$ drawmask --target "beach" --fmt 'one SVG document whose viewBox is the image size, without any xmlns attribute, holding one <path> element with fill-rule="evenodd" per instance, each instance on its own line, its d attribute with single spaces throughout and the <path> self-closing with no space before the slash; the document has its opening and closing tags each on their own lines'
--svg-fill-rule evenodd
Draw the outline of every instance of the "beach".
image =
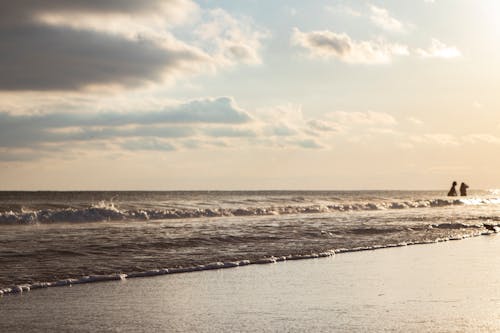
<svg viewBox="0 0 500 333">
<path fill-rule="evenodd" d="M 498 96 L 500 45 L 500 1 L 382 1 L 204 1 L 200 0 L 94 1 L 47 0 L 43 1 L 0 1 L 0 333 L 72 332 L 500 332 L 500 103 Z"/>
<path fill-rule="evenodd" d="M 222 332 L 238 331 L 255 332 L 346 332 L 393 331 L 432 332 L 497 331 L 500 327 L 500 238 L 494 234 L 457 241 L 337 254 L 333 257 L 280 262 L 275 264 L 258 265 L 151 277 L 38 290 L 28 293 L 8 295 L 0 299 L 0 331 L 5 332 L 93 332 L 98 331 L 121 332 Z"/>
</svg>

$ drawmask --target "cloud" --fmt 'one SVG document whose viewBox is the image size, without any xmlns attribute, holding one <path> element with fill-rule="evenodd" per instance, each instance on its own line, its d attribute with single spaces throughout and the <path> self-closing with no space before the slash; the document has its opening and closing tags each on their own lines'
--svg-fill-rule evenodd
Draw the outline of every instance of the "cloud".
<svg viewBox="0 0 500 333">
<path fill-rule="evenodd" d="M 341 126 L 336 123 L 328 121 L 322 120 L 314 119 L 307 122 L 307 123 L 311 130 L 318 132 L 332 132 L 336 133 L 341 131 Z"/>
<path fill-rule="evenodd" d="M 430 47 L 426 50 L 422 49 L 417 49 L 417 54 L 424 58 L 453 58 L 461 56 L 461 52 L 454 46 L 448 46 L 437 39 L 431 39 L 431 43 Z"/>
<path fill-rule="evenodd" d="M 104 86 L 130 88 L 176 79 L 180 76 L 202 72 L 240 63 L 253 64 L 261 62 L 259 51 L 263 33 L 247 22 L 233 18 L 230 14 L 222 10 L 203 10 L 192 0 L 156 0 L 134 1 L 130 0 L 86 1 L 52 0 L 42 1 L 27 0 L 6 2 L 0 5 L 0 85 L 0 91 L 71 91 Z M 213 33 L 200 40 L 195 38 L 188 43 L 177 39 L 172 32 L 173 27 L 187 23 L 208 32 L 211 24 Z M 200 21 L 205 12 L 210 22 Z"/>
<path fill-rule="evenodd" d="M 305 122 L 301 106 L 292 104 L 285 104 L 272 107 L 258 109 L 254 113 L 256 118 L 260 124 L 260 126 L 265 136 L 272 137 L 290 137 L 295 136 L 302 132 Z"/>
<path fill-rule="evenodd" d="M 129 0 L 108 0 L 104 1 L 94 0 L 85 1 L 81 0 L 70 1 L 66 0 L 46 0 L 42 2 L 35 0 L 15 1 L 3 2 L 0 7 L 0 26 L 24 25 L 28 23 L 49 23 L 81 28 L 90 28 L 98 30 L 107 30 L 114 23 L 118 22 L 126 25 L 121 27 L 116 24 L 115 31 L 123 31 L 130 28 L 130 22 L 161 21 L 166 22 L 170 25 L 182 23 L 197 12 L 198 6 L 192 0 L 145 0 L 141 1 Z"/>
<path fill-rule="evenodd" d="M 124 86 L 136 86 L 146 82 L 159 80 L 163 77 L 207 61 L 206 55 L 188 47 L 169 48 L 161 46 L 149 40 L 132 40 L 119 36 L 89 31 L 38 25 L 27 25 L 19 27 L 0 28 L 0 73 L 0 90 L 75 90 L 97 84 L 110 84 Z"/>
<path fill-rule="evenodd" d="M 334 141 L 362 141 L 366 139 L 368 133 L 371 139 L 396 132 L 393 129 L 398 123 L 394 117 L 387 113 L 370 111 L 365 112 L 347 111 L 340 111 L 328 112 L 320 118 L 306 118 L 303 114 L 300 106 L 290 104 L 258 110 L 252 114 L 261 129 L 261 136 L 266 139 L 267 145 L 285 147 L 290 145 L 308 149 L 325 148 L 331 146 Z"/>
<path fill-rule="evenodd" d="M 244 123 L 250 121 L 250 116 L 236 105 L 233 99 L 226 97 L 219 97 L 192 101 L 173 106 L 166 107 L 165 109 L 152 111 L 145 111 L 132 113 L 110 112 L 72 114 L 64 113 L 55 113 L 28 115 L 11 115 L 5 112 L 0 113 L 1 127 L 16 125 L 39 125 L 56 128 L 79 126 L 113 126 L 136 125 L 144 125 L 172 123 L 178 124 L 195 123 Z"/>
<path fill-rule="evenodd" d="M 396 32 L 400 32 L 404 31 L 404 25 L 398 20 L 392 17 L 389 13 L 387 9 L 382 8 L 372 5 L 369 6 L 371 12 L 370 16 L 370 20 L 376 25 L 381 28 L 388 31 Z"/>
<path fill-rule="evenodd" d="M 387 113 L 370 111 L 363 112 L 357 111 L 333 111 L 325 114 L 322 119 L 315 119 L 308 121 L 309 129 L 308 133 L 313 136 L 321 137 L 327 140 L 334 138 L 351 142 L 365 142 L 368 140 L 372 140 L 377 137 L 397 134 L 394 128 L 398 123 L 394 117 Z"/>
<path fill-rule="evenodd" d="M 62 25 L 80 29 L 92 29 L 102 31 L 106 31 L 128 35 L 132 33 L 145 33 L 171 26 L 182 24 L 190 21 L 199 14 L 200 9 L 196 3 L 190 0 L 157 0 L 135 1 L 129 0 L 121 1 L 117 0 L 95 1 L 70 1 L 64 0 L 60 1 L 48 0 L 42 4 L 36 1 L 30 1 L 29 8 L 24 8 L 33 11 L 32 15 L 37 21 L 54 25 Z"/>
<path fill-rule="evenodd" d="M 327 114 L 327 118 L 333 120 L 338 124 L 351 126 L 356 125 L 367 125 L 388 126 L 392 126 L 397 124 L 396 119 L 391 115 L 387 113 L 370 111 L 360 112 L 335 111 Z"/>
<path fill-rule="evenodd" d="M 248 112 L 240 108 L 231 97 L 221 97 L 189 101 L 147 111 L 125 112 L 119 110 L 91 112 L 82 108 L 73 109 L 71 113 L 63 112 L 48 112 L 16 113 L 0 112 L 0 151 L 5 152 L 5 156 L 1 161 L 24 161 L 41 158 L 53 158 L 57 156 L 71 157 L 70 152 L 79 154 L 104 149 L 113 153 L 128 152 L 146 152 L 151 151 L 166 152 L 185 149 L 247 147 L 264 147 L 270 149 L 316 149 L 328 147 L 328 138 L 339 132 L 334 123 L 327 120 L 305 119 L 299 106 L 290 104 Z M 64 109 L 64 106 L 52 106 L 45 104 L 50 109 Z"/>
<path fill-rule="evenodd" d="M 153 137 L 168 138 L 189 137 L 196 134 L 196 130 L 192 126 L 196 124 L 206 125 L 215 124 L 243 124 L 251 121 L 250 116 L 236 105 L 232 99 L 225 97 L 215 99 L 196 100 L 175 106 L 171 106 L 161 110 L 129 113 L 116 112 L 82 113 L 71 114 L 63 113 L 55 113 L 24 115 L 15 115 L 4 112 L 0 112 L 0 147 L 29 147 L 46 143 L 59 143 L 63 144 L 74 141 L 86 141 L 121 138 L 140 137 Z"/>
<path fill-rule="evenodd" d="M 115 17 L 124 17 L 133 22 L 131 17 L 148 19 L 154 16 L 163 15 L 163 21 L 179 16 L 181 12 L 190 12 L 195 6 L 190 0 L 102 1 L 76 1 L 54 0 L 41 1 L 28 0 L 5 2 L 0 7 L 0 73 L 0 90 L 77 90 L 93 85 L 135 86 L 169 77 L 179 72 L 195 68 L 209 61 L 209 56 L 200 50 L 177 41 L 166 33 L 163 39 L 157 40 L 141 35 L 116 34 L 106 30 L 107 26 L 112 24 L 125 30 L 133 31 L 127 24 L 116 24 Z M 94 26 L 87 26 L 79 23 L 88 21 L 89 17 L 93 18 Z"/>
<path fill-rule="evenodd" d="M 217 62 L 223 65 L 231 65 L 235 63 L 258 64 L 262 62 L 259 51 L 261 47 L 261 40 L 269 36 L 268 32 L 258 28 L 246 17 L 237 19 L 222 9 L 215 9 L 207 13 L 206 23 L 202 24 L 195 32 L 198 37 L 209 45 L 214 50 L 213 55 Z"/>
<path fill-rule="evenodd" d="M 243 138 L 241 137 L 252 138 L 259 136 L 254 130 L 246 128 L 219 127 L 213 127 L 209 128 L 203 129 L 203 133 L 208 136 L 222 138 L 222 137 L 231 138 Z"/>
<path fill-rule="evenodd" d="M 394 145 L 405 143 L 409 146 L 417 143 L 451 145 L 454 138 L 443 134 L 410 135 L 397 131 L 398 121 L 389 113 L 370 111 L 333 111 L 319 118 L 310 118 L 305 116 L 300 105 L 288 104 L 248 111 L 241 108 L 229 97 L 192 100 L 157 108 L 144 108 L 134 112 L 122 110 L 120 106 L 113 110 L 107 109 L 110 104 L 101 111 L 90 112 L 81 108 L 73 109 L 71 113 L 59 112 L 36 112 L 20 114 L 0 112 L 0 153 L 4 152 L 3 162 L 26 161 L 44 158 L 70 159 L 85 153 L 104 151 L 115 154 L 142 154 L 150 152 L 168 153 L 174 151 L 193 149 L 245 149 L 249 148 L 270 149 L 322 149 L 343 144 L 364 144 L 368 141 L 395 142 Z M 52 107 L 48 109 L 65 109 L 61 106 Z M 479 136 L 470 139 L 479 140 Z"/>
<path fill-rule="evenodd" d="M 129 140 L 121 143 L 121 147 L 126 150 L 135 151 L 172 151 L 176 149 L 174 146 L 167 142 L 161 141 L 155 138 L 148 138 L 144 139 Z"/>
<path fill-rule="evenodd" d="M 311 56 L 326 58 L 334 58 L 347 63 L 378 64 L 391 62 L 394 56 L 409 55 L 408 47 L 400 44 L 392 44 L 387 42 L 382 39 L 369 41 L 354 41 L 346 33 L 337 33 L 326 30 L 321 31 L 303 32 L 294 27 L 292 37 L 292 43 L 308 50 Z"/>
</svg>

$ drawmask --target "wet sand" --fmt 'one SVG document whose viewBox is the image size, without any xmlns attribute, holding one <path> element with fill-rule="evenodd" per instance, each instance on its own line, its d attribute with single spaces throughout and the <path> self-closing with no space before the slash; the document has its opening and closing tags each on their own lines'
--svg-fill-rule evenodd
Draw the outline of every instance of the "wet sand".
<svg viewBox="0 0 500 333">
<path fill-rule="evenodd" d="M 106 332 L 224 332 L 247 331 L 270 332 L 303 332 L 402 331 L 423 332 L 500 331 L 500 236 L 492 235 L 458 241 L 342 254 L 331 257 L 181 274 L 45 289 L 0 298 L 0 332 Z"/>
</svg>

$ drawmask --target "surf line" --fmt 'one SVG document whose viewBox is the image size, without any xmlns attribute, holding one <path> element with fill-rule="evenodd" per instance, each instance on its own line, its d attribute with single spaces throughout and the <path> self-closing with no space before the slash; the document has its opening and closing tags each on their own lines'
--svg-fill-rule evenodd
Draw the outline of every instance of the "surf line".
<svg viewBox="0 0 500 333">
<path fill-rule="evenodd" d="M 464 239 L 474 237 L 494 234 L 500 232 L 500 225 L 490 224 L 483 224 L 486 230 L 478 233 L 458 236 L 413 242 L 405 242 L 383 245 L 376 245 L 364 247 L 358 247 L 349 249 L 345 248 L 341 248 L 323 252 L 299 255 L 292 255 L 276 257 L 275 256 L 267 257 L 255 260 L 243 260 L 227 262 L 217 262 L 201 265 L 186 267 L 155 269 L 141 272 L 125 273 L 119 273 L 104 275 L 91 275 L 78 278 L 72 278 L 64 279 L 53 282 L 39 282 L 31 284 L 22 284 L 11 287 L 0 289 L 0 297 L 28 292 L 34 290 L 47 288 L 69 286 L 90 283 L 112 281 L 121 281 L 132 278 L 150 277 L 155 276 L 203 271 L 210 270 L 231 268 L 256 264 L 269 264 L 287 261 L 331 257 L 337 254 L 364 251 L 383 249 L 416 245 L 431 244 Z"/>
</svg>

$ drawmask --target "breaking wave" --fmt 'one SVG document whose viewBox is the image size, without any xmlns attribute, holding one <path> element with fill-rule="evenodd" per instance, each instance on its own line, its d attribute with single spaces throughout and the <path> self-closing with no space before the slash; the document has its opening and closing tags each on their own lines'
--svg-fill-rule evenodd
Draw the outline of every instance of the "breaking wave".
<svg viewBox="0 0 500 333">
<path fill-rule="evenodd" d="M 430 208 L 446 207 L 456 205 L 480 205 L 500 202 L 500 199 L 431 199 L 429 200 L 373 202 L 338 203 L 324 204 L 302 205 L 291 204 L 289 205 L 258 207 L 210 208 L 173 208 L 169 209 L 147 208 L 119 209 L 114 203 L 101 202 L 85 208 L 52 208 L 35 210 L 5 211 L 0 213 L 0 224 L 27 224 L 42 223 L 75 222 L 123 221 L 128 220 L 135 221 L 189 218 L 204 218 L 231 216 L 256 216 L 323 213 L 338 212 L 387 210 L 397 209 Z"/>
</svg>

